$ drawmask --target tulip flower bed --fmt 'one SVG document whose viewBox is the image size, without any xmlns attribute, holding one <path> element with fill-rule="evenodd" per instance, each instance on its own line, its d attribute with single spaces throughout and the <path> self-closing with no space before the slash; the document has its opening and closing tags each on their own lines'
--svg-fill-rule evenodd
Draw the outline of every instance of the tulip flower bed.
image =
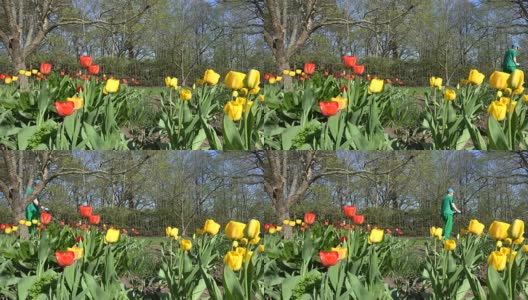
<svg viewBox="0 0 528 300">
<path fill-rule="evenodd" d="M 398 228 L 394 233 L 364 224 L 365 216 L 357 215 L 354 207 L 345 206 L 343 210 L 346 221 L 333 224 L 318 221 L 315 213 L 307 212 L 303 220 L 284 220 L 282 225 L 261 223 L 253 219 L 246 223 L 231 221 L 224 226 L 210 219 L 191 236 L 181 236 L 178 228 L 166 227 L 165 238 L 150 264 L 155 269 L 152 277 L 144 278 L 143 290 L 124 283 L 131 269 L 138 266 L 138 259 L 144 259 L 149 250 L 143 240 L 128 236 L 124 231 L 104 226 L 98 228 L 98 222 L 84 206 L 80 212 L 92 225 L 79 227 L 61 226 L 48 215 L 43 219 L 48 223 L 26 241 L 16 236 L 18 227 L 4 224 L 0 240 L 0 296 L 9 299 L 137 299 L 149 298 L 178 299 L 404 299 L 409 293 L 386 283 L 390 276 L 396 274 L 414 247 Z M 488 234 L 483 234 L 485 225 L 472 219 L 467 228 L 463 229 L 456 239 L 441 241 L 442 229 L 433 227 L 430 231 L 431 238 L 421 250 L 421 259 L 414 254 L 412 260 L 419 261 L 419 273 L 411 280 L 420 286 L 422 296 L 437 298 L 513 299 L 517 296 L 528 297 L 528 245 L 524 245 L 524 222 L 516 219 L 512 224 L 496 221 L 491 224 Z M 286 239 L 282 233 L 292 229 L 292 236 Z M 21 227 L 27 222 L 21 219 Z"/>
<path fill-rule="evenodd" d="M 187 87 L 178 85 L 178 78 L 170 77 L 165 78 L 165 88 L 155 101 L 149 100 L 142 89 L 129 86 L 139 82 L 98 75 L 100 66 L 93 65 L 90 57 L 81 57 L 80 61 L 83 71 L 70 75 L 53 71 L 51 65 L 43 63 L 40 70 L 22 71 L 17 76 L 0 74 L 4 84 L 0 89 L 0 143 L 12 149 L 192 149 L 237 150 L 266 149 L 289 150 L 319 149 L 326 150 L 374 150 L 397 149 L 523 149 L 528 148 L 528 120 L 525 116 L 528 95 L 524 95 L 524 73 L 519 70 L 509 74 L 496 71 L 486 80 L 485 75 L 472 69 L 467 79 L 452 87 L 444 86 L 442 78 L 431 77 L 431 90 L 425 94 L 425 105 L 418 106 L 415 98 L 400 80 L 381 79 L 363 74 L 365 66 L 357 65 L 355 57 L 346 55 L 343 59 L 343 71 L 334 73 L 318 72 L 314 63 L 306 63 L 304 70 L 284 71 L 282 75 L 264 74 L 252 69 L 247 74 L 232 70 L 223 76 L 211 69 L 206 70 L 203 77 Z M 16 84 L 20 76 L 30 77 L 30 88 L 29 92 L 21 91 Z M 141 138 L 132 133 L 137 123 L 143 124 L 143 128 L 136 128 Z"/>
</svg>

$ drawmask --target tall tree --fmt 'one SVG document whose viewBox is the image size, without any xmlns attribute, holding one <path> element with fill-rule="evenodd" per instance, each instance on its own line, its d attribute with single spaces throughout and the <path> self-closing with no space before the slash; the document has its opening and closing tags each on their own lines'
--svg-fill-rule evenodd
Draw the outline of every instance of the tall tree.
<svg viewBox="0 0 528 300">
<path fill-rule="evenodd" d="M 359 26 L 366 27 L 373 25 L 389 24 L 405 15 L 415 7 L 412 3 L 391 19 L 385 20 L 371 20 L 368 12 L 362 15 L 347 15 L 340 7 L 353 5 L 356 1 L 350 0 L 346 1 L 328 0 L 244 0 L 243 3 L 250 6 L 243 9 L 252 13 L 247 16 L 248 24 L 243 25 L 252 29 L 256 33 L 261 33 L 272 52 L 276 62 L 276 66 L 278 70 L 290 69 L 290 58 L 299 51 L 313 33 L 322 28 L 332 25 L 345 25 L 351 27 Z M 238 5 L 241 1 L 227 1 L 224 2 L 234 2 Z M 384 9 L 382 5 L 375 9 Z"/>
<path fill-rule="evenodd" d="M 83 13 L 80 6 L 78 10 L 73 9 L 75 0 L 41 0 L 37 1 L 29 0 L 0 0 L 0 41 L 3 45 L 12 61 L 12 65 L 15 71 L 26 69 L 26 61 L 29 55 L 35 52 L 49 33 L 56 29 L 66 25 L 91 25 L 95 24 L 106 25 L 124 24 L 144 13 L 150 6 L 150 0 L 142 0 L 145 4 L 139 13 L 129 19 L 111 20 L 106 20 L 103 15 L 91 17 Z M 27 78 L 21 77 L 21 84 L 23 89 L 27 89 L 28 83 Z"/>
</svg>

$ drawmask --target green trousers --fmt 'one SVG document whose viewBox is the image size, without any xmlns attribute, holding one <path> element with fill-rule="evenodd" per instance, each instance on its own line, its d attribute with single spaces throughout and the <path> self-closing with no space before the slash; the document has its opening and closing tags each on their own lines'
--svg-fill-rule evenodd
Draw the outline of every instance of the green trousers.
<svg viewBox="0 0 528 300">
<path fill-rule="evenodd" d="M 453 226 L 453 215 L 451 214 L 443 214 L 443 218 L 445 225 L 444 229 L 444 233 L 443 238 L 445 239 L 449 239 Z"/>
</svg>

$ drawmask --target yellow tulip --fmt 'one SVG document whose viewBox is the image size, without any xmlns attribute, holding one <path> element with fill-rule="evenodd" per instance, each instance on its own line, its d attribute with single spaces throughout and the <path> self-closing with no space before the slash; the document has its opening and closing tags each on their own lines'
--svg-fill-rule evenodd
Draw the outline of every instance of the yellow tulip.
<svg viewBox="0 0 528 300">
<path fill-rule="evenodd" d="M 517 254 L 517 251 L 512 251 L 511 248 L 503 247 L 501 249 L 500 247 L 500 252 L 505 255 L 507 259 L 505 260 L 508 262 L 513 262 Z"/>
<path fill-rule="evenodd" d="M 241 119 L 244 108 L 243 106 L 239 104 L 235 101 L 229 101 L 224 107 L 224 111 L 227 115 L 232 121 L 237 121 Z"/>
<path fill-rule="evenodd" d="M 247 249 L 243 247 L 237 247 L 236 250 L 237 253 L 243 257 L 243 261 L 245 262 L 249 262 L 253 253 L 252 251 L 247 251 Z"/>
<path fill-rule="evenodd" d="M 259 243 L 261 238 L 259 237 L 261 236 L 258 236 L 254 238 L 249 241 L 250 244 L 255 245 Z"/>
<path fill-rule="evenodd" d="M 22 219 L 20 220 L 19 221 L 20 226 L 21 225 L 25 225 L 25 223 L 26 221 Z"/>
<path fill-rule="evenodd" d="M 459 231 L 459 234 L 463 236 L 467 235 L 469 232 L 467 229 L 463 228 L 462 227 Z"/>
<path fill-rule="evenodd" d="M 25 74 L 25 76 L 30 77 L 31 77 L 32 74 L 31 71 L 26 71 Z"/>
<path fill-rule="evenodd" d="M 490 226 L 489 230 L 489 234 L 493 239 L 498 240 L 502 240 L 508 237 L 508 230 L 510 226 L 510 224 L 503 222 L 498 221 L 494 221 Z"/>
<path fill-rule="evenodd" d="M 264 252 L 265 250 L 265 245 L 260 245 L 258 248 L 258 249 L 260 252 Z"/>
<path fill-rule="evenodd" d="M 456 92 L 454 90 L 450 89 L 446 89 L 444 95 L 444 99 L 447 101 L 451 101 L 455 100 L 456 96 Z"/>
<path fill-rule="evenodd" d="M 268 84 L 274 84 L 278 81 L 277 80 L 276 78 L 270 78 L 268 82 L 270 83 Z"/>
<path fill-rule="evenodd" d="M 289 75 L 290 74 L 290 70 L 283 70 L 283 75 Z"/>
<path fill-rule="evenodd" d="M 300 219 L 296 219 L 295 222 L 296 224 L 300 225 L 302 222 L 302 220 Z"/>
<path fill-rule="evenodd" d="M 258 237 L 260 233 L 260 222 L 257 220 L 253 219 L 249 221 L 245 229 L 246 230 L 245 235 L 250 239 L 252 239 Z"/>
<path fill-rule="evenodd" d="M 279 233 L 282 229 L 282 226 L 276 226 L 276 229 Z"/>
<path fill-rule="evenodd" d="M 485 226 L 485 225 L 481 223 L 477 220 L 476 219 L 472 219 L 469 224 L 468 231 L 468 232 L 472 233 L 476 235 L 481 235 Z"/>
<path fill-rule="evenodd" d="M 281 76 L 277 76 L 276 79 L 277 82 L 282 81 L 283 77 Z"/>
<path fill-rule="evenodd" d="M 522 236 L 518 238 L 513 241 L 513 242 L 515 245 L 519 245 L 523 244 L 524 240 L 524 237 Z"/>
<path fill-rule="evenodd" d="M 496 246 L 497 248 L 501 248 L 503 245 L 502 240 L 501 242 L 500 240 L 496 242 Z"/>
<path fill-rule="evenodd" d="M 507 259 L 506 255 L 500 251 L 493 251 L 488 257 L 488 263 L 494 267 L 497 271 L 501 271 L 505 269 L 506 265 Z"/>
<path fill-rule="evenodd" d="M 170 227 L 166 227 L 166 232 L 165 230 L 166 234 L 166 237 L 171 237 L 171 232 L 172 228 L 169 226 Z"/>
<path fill-rule="evenodd" d="M 253 104 L 253 101 L 246 101 L 245 105 L 243 105 L 243 112 L 245 112 L 250 111 Z"/>
<path fill-rule="evenodd" d="M 248 89 L 247 88 L 244 88 L 240 89 L 240 95 L 244 97 L 247 96 L 248 92 Z"/>
<path fill-rule="evenodd" d="M 191 250 L 192 246 L 192 242 L 191 240 L 183 239 L 180 242 L 180 247 L 183 251 L 187 251 Z"/>
<path fill-rule="evenodd" d="M 348 101 L 347 99 L 339 95 L 340 96 L 334 97 L 336 98 L 331 98 L 331 101 L 337 102 L 339 105 L 339 110 L 341 110 L 347 107 Z"/>
<path fill-rule="evenodd" d="M 259 99 L 260 102 L 264 102 L 265 100 L 265 96 L 263 95 L 259 95 L 258 99 Z"/>
<path fill-rule="evenodd" d="M 201 235 L 205 234 L 204 233 L 204 230 L 200 228 L 197 228 L 196 230 L 196 234 Z"/>
<path fill-rule="evenodd" d="M 370 243 L 378 243 L 382 241 L 383 239 L 383 237 L 384 231 L 380 229 L 372 229 L 369 236 L 368 241 Z"/>
<path fill-rule="evenodd" d="M 76 260 L 82 258 L 84 254 L 84 249 L 76 246 L 72 247 L 67 248 L 67 251 L 69 251 L 73 252 L 75 256 L 74 259 Z"/>
<path fill-rule="evenodd" d="M 36 69 L 32 69 L 31 73 L 34 75 L 36 75 L 38 72 L 38 70 Z"/>
<path fill-rule="evenodd" d="M 380 79 L 372 79 L 369 86 L 368 91 L 369 94 L 374 94 L 382 92 L 384 84 L 384 81 Z"/>
<path fill-rule="evenodd" d="M 258 70 L 252 69 L 248 72 L 246 86 L 250 89 L 252 89 L 257 88 L 260 84 L 260 73 Z"/>
<path fill-rule="evenodd" d="M 166 233 L 167 237 L 173 237 L 174 239 L 178 239 L 178 236 L 179 232 L 178 228 L 175 227 L 175 228 L 168 227 L 166 230 Z"/>
<path fill-rule="evenodd" d="M 203 81 L 204 82 L 210 85 L 215 85 L 218 83 L 220 76 L 221 75 L 215 72 L 215 71 L 211 69 L 207 69 L 205 72 L 204 76 Z"/>
<path fill-rule="evenodd" d="M 30 221 L 32 222 L 31 223 L 36 225 L 38 222 L 38 220 L 34 219 Z"/>
<path fill-rule="evenodd" d="M 224 257 L 224 262 L 231 270 L 236 271 L 240 270 L 242 266 L 243 256 L 241 255 L 236 251 L 229 251 Z"/>
<path fill-rule="evenodd" d="M 180 99 L 184 100 L 185 101 L 191 100 L 192 96 L 192 91 L 188 89 L 181 89 L 180 94 Z"/>
<path fill-rule="evenodd" d="M 74 104 L 74 109 L 77 110 L 83 107 L 84 101 L 83 99 L 76 96 L 69 98 L 67 98 L 67 101 L 75 103 Z"/>
<path fill-rule="evenodd" d="M 289 221 L 289 226 L 293 227 L 297 224 L 296 223 L 295 221 Z"/>
<path fill-rule="evenodd" d="M 5 84 L 8 85 L 12 83 L 13 79 L 10 77 L 6 77 L 4 81 Z"/>
<path fill-rule="evenodd" d="M 505 238 L 504 241 L 504 246 L 508 247 L 511 246 L 512 242 L 512 239 L 510 238 Z"/>
<path fill-rule="evenodd" d="M 227 88 L 234 90 L 238 90 L 242 88 L 244 83 L 244 79 L 246 76 L 246 74 L 234 71 L 230 71 L 226 76 L 224 80 L 224 82 Z"/>
<path fill-rule="evenodd" d="M 7 227 L 6 229 L 5 227 L 5 234 L 11 234 L 12 232 L 12 228 L 11 227 Z"/>
<path fill-rule="evenodd" d="M 120 82 L 118 79 L 108 79 L 105 86 L 105 89 L 107 93 L 115 93 L 118 91 Z"/>
<path fill-rule="evenodd" d="M 518 69 L 515 69 L 511 74 L 509 78 L 509 85 L 513 90 L 520 88 L 524 83 L 524 73 L 522 70 Z"/>
<path fill-rule="evenodd" d="M 515 219 L 512 224 L 510 228 L 510 232 L 509 236 L 513 239 L 517 239 L 524 236 L 524 223 L 523 221 L 519 219 Z"/>
<path fill-rule="evenodd" d="M 471 69 L 468 78 L 468 82 L 476 85 L 479 86 L 481 85 L 485 77 L 485 75 L 479 72 L 475 69 Z"/>
<path fill-rule="evenodd" d="M 439 89 L 442 87 L 443 79 L 439 77 L 431 77 L 430 80 L 430 85 L 431 87 L 435 87 Z"/>
<path fill-rule="evenodd" d="M 516 95 L 522 95 L 524 92 L 525 88 L 522 86 L 518 88 L 513 91 L 513 94 Z"/>
<path fill-rule="evenodd" d="M 489 106 L 487 112 L 491 115 L 498 121 L 501 121 L 505 119 L 508 108 L 503 102 L 499 101 L 493 101 Z"/>
<path fill-rule="evenodd" d="M 503 92 L 504 96 L 509 97 L 510 97 L 512 93 L 512 89 L 510 88 L 505 88 Z"/>
<path fill-rule="evenodd" d="M 442 238 L 443 228 L 439 227 L 438 228 L 433 226 L 433 227 L 430 228 L 430 235 L 433 237 L 438 237 L 436 238 L 440 239 Z"/>
<path fill-rule="evenodd" d="M 272 227 L 268 230 L 269 234 L 273 234 L 277 232 L 276 228 L 274 227 Z"/>
<path fill-rule="evenodd" d="M 26 71 L 27 70 L 19 70 L 19 74 L 21 75 L 25 75 Z"/>
<path fill-rule="evenodd" d="M 295 71 L 290 71 L 289 74 L 290 77 L 295 77 L 296 73 Z"/>
<path fill-rule="evenodd" d="M 12 81 L 15 82 L 18 80 L 18 76 L 12 76 Z"/>
<path fill-rule="evenodd" d="M 444 243 L 444 249 L 448 251 L 451 251 L 455 249 L 456 247 L 456 241 L 448 239 Z"/>
<path fill-rule="evenodd" d="M 12 231 L 12 232 L 16 232 L 18 230 L 18 226 L 13 226 L 11 227 Z"/>
<path fill-rule="evenodd" d="M 528 245 L 523 245 L 522 249 L 523 249 L 524 252 L 528 252 Z"/>
<path fill-rule="evenodd" d="M 246 246 L 248 244 L 248 240 L 247 238 L 243 238 L 239 240 L 241 246 Z"/>
<path fill-rule="evenodd" d="M 237 242 L 236 240 L 232 242 L 232 247 L 233 247 L 235 248 L 239 246 L 238 240 Z"/>
<path fill-rule="evenodd" d="M 490 77 L 489 82 L 492 87 L 498 90 L 503 90 L 508 87 L 508 79 L 510 75 L 510 74 L 498 71 L 494 71 Z"/>
<path fill-rule="evenodd" d="M 244 237 L 244 230 L 246 226 L 246 224 L 234 221 L 230 221 L 226 226 L 225 229 L 225 233 L 228 238 L 235 240 L 239 240 Z"/>
<path fill-rule="evenodd" d="M 297 68 L 295 72 L 298 76 L 299 75 L 302 73 L 302 70 L 298 69 Z"/>
<path fill-rule="evenodd" d="M 285 225 L 289 225 L 289 222 L 291 221 L 287 220 L 283 220 L 283 224 Z"/>
<path fill-rule="evenodd" d="M 259 88 L 258 86 L 254 88 L 249 91 L 249 94 L 253 95 L 257 95 L 260 91 L 260 86 Z"/>
<path fill-rule="evenodd" d="M 331 250 L 332 251 L 338 252 L 339 256 L 338 260 L 345 259 L 347 256 L 347 249 L 340 246 L 338 247 L 332 247 Z"/>
<path fill-rule="evenodd" d="M 502 97 L 503 95 L 502 91 L 497 91 L 496 95 L 497 95 L 498 98 Z"/>
<path fill-rule="evenodd" d="M 119 240 L 120 230 L 116 229 L 108 229 L 106 234 L 105 237 L 105 242 L 110 243 L 115 243 Z"/>
<path fill-rule="evenodd" d="M 32 223 L 31 221 L 27 221 L 26 220 L 25 225 L 29 227 L 30 225 L 31 227 Z"/>
<path fill-rule="evenodd" d="M 207 233 L 211 235 L 215 235 L 219 232 L 220 226 L 220 224 L 211 219 L 207 219 L 204 226 L 203 232 Z"/>
</svg>

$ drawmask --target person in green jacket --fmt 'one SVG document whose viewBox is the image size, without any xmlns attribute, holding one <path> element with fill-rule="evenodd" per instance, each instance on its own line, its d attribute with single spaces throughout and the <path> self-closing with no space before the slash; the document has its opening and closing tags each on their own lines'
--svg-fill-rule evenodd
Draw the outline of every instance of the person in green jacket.
<svg viewBox="0 0 528 300">
<path fill-rule="evenodd" d="M 448 239 L 451 233 L 453 225 L 453 216 L 454 212 L 461 213 L 456 206 L 453 201 L 454 190 L 449 187 L 447 195 L 444 196 L 442 200 L 441 214 L 445 224 L 443 239 Z"/>
<path fill-rule="evenodd" d="M 504 57 L 502 66 L 503 70 L 503 72 L 512 74 L 511 73 L 518 67 L 519 67 L 519 63 L 517 61 L 517 57 L 519 48 L 519 44 L 516 42 L 514 42 L 511 48 L 506 51 Z"/>
<path fill-rule="evenodd" d="M 39 205 L 39 201 L 36 197 L 31 203 L 26 206 L 26 220 L 31 221 L 32 221 L 33 224 L 29 227 L 29 232 L 30 234 L 34 234 L 37 230 L 37 224 L 33 223 L 34 222 L 33 220 L 39 221 L 42 206 Z M 26 196 L 30 195 L 34 190 L 34 189 L 33 185 L 26 191 Z M 37 179 L 37 180 L 34 181 L 35 186 L 36 185 L 41 181 Z"/>
</svg>

